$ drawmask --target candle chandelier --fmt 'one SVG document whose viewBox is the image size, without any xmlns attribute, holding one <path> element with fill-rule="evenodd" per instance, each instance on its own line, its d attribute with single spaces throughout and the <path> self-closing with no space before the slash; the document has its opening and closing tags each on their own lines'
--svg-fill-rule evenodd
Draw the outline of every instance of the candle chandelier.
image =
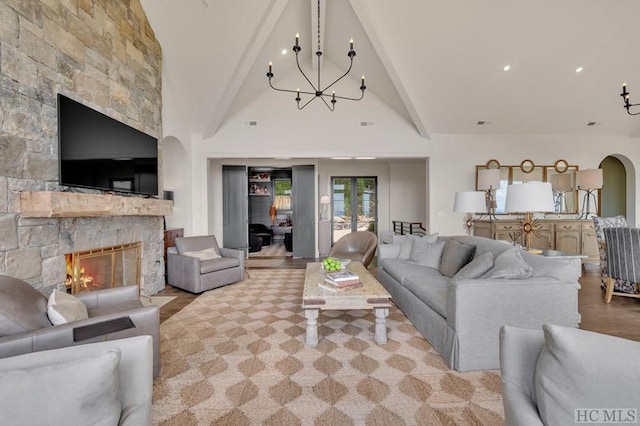
<svg viewBox="0 0 640 426">
<path fill-rule="evenodd" d="M 320 0 L 318 0 L 317 5 L 317 49 L 316 53 L 317 61 L 317 85 L 310 80 L 302 69 L 299 62 L 299 54 L 302 49 L 299 45 L 299 34 L 296 34 L 295 41 L 293 48 L 296 58 L 296 64 L 300 72 L 311 87 L 312 91 L 301 90 L 298 88 L 295 90 L 283 89 L 275 87 L 272 82 L 274 75 L 272 62 L 270 62 L 267 76 L 269 80 L 269 84 L 272 89 L 283 92 L 296 93 L 296 98 L 297 106 L 300 111 L 316 99 L 321 99 L 326 106 L 333 112 L 338 99 L 357 101 L 363 100 L 365 89 L 365 75 L 362 76 L 360 89 L 362 94 L 359 98 L 355 98 L 336 95 L 334 89 L 329 95 L 328 90 L 333 87 L 336 83 L 348 75 L 352 68 L 353 64 L 353 59 L 356 55 L 353 45 L 353 39 L 350 40 L 350 46 L 347 55 L 350 61 L 349 66 L 345 73 L 322 89 L 321 80 L 321 58 L 322 54 L 320 42 L 321 41 L 320 28 Z M 301 105 L 302 100 L 301 95 L 310 95 L 311 97 Z M 328 97 L 331 101 L 326 101 Z"/>
<path fill-rule="evenodd" d="M 639 115 L 640 111 L 633 113 L 630 110 L 631 106 L 632 107 L 640 106 L 640 104 L 631 104 L 630 101 L 630 92 L 627 91 L 626 83 L 625 82 L 622 86 L 622 90 L 623 90 L 620 96 L 622 96 L 624 101 L 624 107 L 629 115 Z"/>
</svg>

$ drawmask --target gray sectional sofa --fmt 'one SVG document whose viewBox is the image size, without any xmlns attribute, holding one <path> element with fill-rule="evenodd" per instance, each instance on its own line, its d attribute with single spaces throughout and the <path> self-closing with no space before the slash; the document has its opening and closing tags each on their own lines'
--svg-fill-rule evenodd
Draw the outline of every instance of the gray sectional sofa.
<svg viewBox="0 0 640 426">
<path fill-rule="evenodd" d="M 378 279 L 391 295 L 393 300 L 451 368 L 461 371 L 499 369 L 499 329 L 504 325 L 526 328 L 540 329 L 543 324 L 554 324 L 576 328 L 581 319 L 577 309 L 579 284 L 575 268 L 561 261 L 530 253 L 505 242 L 470 236 L 439 237 L 433 235 L 420 238 L 408 236 L 382 236 L 381 240 L 391 244 L 380 244 L 378 255 Z"/>
</svg>

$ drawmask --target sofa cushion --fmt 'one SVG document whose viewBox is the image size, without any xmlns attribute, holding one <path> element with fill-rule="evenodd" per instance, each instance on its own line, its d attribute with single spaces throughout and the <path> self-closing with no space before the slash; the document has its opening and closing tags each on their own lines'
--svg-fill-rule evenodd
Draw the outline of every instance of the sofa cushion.
<svg viewBox="0 0 640 426">
<path fill-rule="evenodd" d="M 625 339 L 578 329 L 553 325 L 543 325 L 545 344 L 539 356 L 535 372 L 535 387 L 538 410 L 544 424 L 555 425 L 567 425 L 575 423 L 574 414 L 576 409 L 640 409 L 638 393 L 640 378 L 640 343 Z M 595 423 L 608 423 L 600 416 Z"/>
<path fill-rule="evenodd" d="M 473 260 L 460 269 L 453 277 L 455 279 L 475 279 L 480 277 L 489 271 L 493 267 L 495 256 L 490 250 L 482 254 L 474 256 Z"/>
<path fill-rule="evenodd" d="M 414 240 L 411 238 L 405 238 L 400 246 L 398 257 L 398 259 L 403 259 L 405 260 L 410 259 L 411 253 L 413 248 L 413 244 Z"/>
<path fill-rule="evenodd" d="M 406 277 L 404 281 L 404 287 L 408 289 L 421 300 L 441 315 L 446 318 L 446 308 L 448 279 L 439 274 L 432 274 L 428 275 L 415 275 Z"/>
<path fill-rule="evenodd" d="M 521 249 L 514 247 L 503 252 L 496 257 L 494 261 L 494 266 L 481 278 L 523 279 L 531 277 L 533 274 L 533 268 L 522 258 Z"/>
<path fill-rule="evenodd" d="M 51 294 L 48 300 L 47 307 L 47 311 L 49 319 L 53 325 L 59 325 L 82 320 L 89 317 L 86 305 L 81 300 L 74 296 L 66 293 L 59 290 L 55 289 Z"/>
<path fill-rule="evenodd" d="M 136 309 L 141 308 L 143 305 L 141 301 L 137 299 L 133 300 L 127 300 L 121 301 L 117 303 L 107 304 L 88 309 L 89 318 L 107 316 L 116 313 L 123 314 L 120 316 L 125 316 L 128 311 Z"/>
<path fill-rule="evenodd" d="M 473 258 L 476 249 L 476 245 L 465 244 L 453 239 L 448 239 L 445 244 L 439 268 L 441 274 L 447 277 L 452 277 Z"/>
<path fill-rule="evenodd" d="M 214 248 L 215 247 L 211 247 L 206 249 L 197 251 L 188 251 L 183 254 L 186 256 L 195 257 L 203 261 L 209 260 L 216 259 L 221 257 L 218 249 Z"/>
<path fill-rule="evenodd" d="M 117 399 L 118 383 L 117 369 L 120 361 L 121 354 L 119 349 L 111 349 L 100 354 L 82 359 L 35 367 L 0 371 L 0 410 L 3 424 L 14 425 L 96 425 L 101 426 L 118 425 L 121 414 L 121 406 Z"/>
<path fill-rule="evenodd" d="M 405 278 L 412 276 L 442 276 L 437 269 L 428 267 L 416 263 L 410 260 L 405 260 L 392 258 L 380 259 L 379 266 L 384 270 L 399 283 L 404 284 Z"/>
<path fill-rule="evenodd" d="M 200 262 L 200 270 L 201 274 L 237 267 L 240 265 L 240 260 L 236 258 L 221 257 L 221 258 L 203 261 Z"/>
<path fill-rule="evenodd" d="M 439 268 L 441 258 L 445 244 L 445 241 L 440 241 L 430 242 L 424 238 L 416 239 L 415 238 L 410 257 L 410 260 L 422 265 L 437 269 Z"/>
<path fill-rule="evenodd" d="M 52 325 L 47 316 L 47 298 L 41 293 L 25 281 L 13 277 L 5 276 L 0 276 L 0 337 L 34 330 L 46 327 L 51 327 Z"/>
</svg>

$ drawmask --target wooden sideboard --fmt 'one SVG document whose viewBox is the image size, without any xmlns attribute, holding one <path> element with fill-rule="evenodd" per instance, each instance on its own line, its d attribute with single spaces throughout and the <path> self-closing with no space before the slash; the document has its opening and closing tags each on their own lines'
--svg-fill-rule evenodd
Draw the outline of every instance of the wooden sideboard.
<svg viewBox="0 0 640 426">
<path fill-rule="evenodd" d="M 583 263 L 599 263 L 599 252 L 592 219 L 583 220 L 573 219 L 539 219 L 539 231 L 537 236 L 533 235 L 531 239 L 531 247 L 539 249 L 550 249 L 570 253 L 582 254 L 589 257 L 583 259 Z M 474 226 L 474 235 L 499 240 L 511 241 L 510 235 L 516 233 L 520 228 L 520 221 L 516 219 L 494 220 L 476 220 Z M 519 238 L 518 243 L 523 244 L 523 237 Z"/>
</svg>

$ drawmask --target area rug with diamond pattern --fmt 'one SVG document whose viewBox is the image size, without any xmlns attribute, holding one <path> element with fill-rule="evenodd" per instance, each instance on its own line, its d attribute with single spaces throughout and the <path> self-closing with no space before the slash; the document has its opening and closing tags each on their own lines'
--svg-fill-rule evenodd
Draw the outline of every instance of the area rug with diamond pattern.
<svg viewBox="0 0 640 426">
<path fill-rule="evenodd" d="M 255 270 L 244 281 L 204 293 L 161 325 L 161 376 L 154 382 L 153 425 L 493 425 L 504 423 L 499 372 L 487 371 L 460 373 L 450 369 L 412 325 L 400 310 L 393 306 L 388 317 L 388 344 L 379 345 L 374 342 L 375 318 L 371 311 L 322 311 L 318 320 L 319 343 L 316 348 L 305 345 L 306 320 L 300 306 L 305 270 Z"/>
</svg>

